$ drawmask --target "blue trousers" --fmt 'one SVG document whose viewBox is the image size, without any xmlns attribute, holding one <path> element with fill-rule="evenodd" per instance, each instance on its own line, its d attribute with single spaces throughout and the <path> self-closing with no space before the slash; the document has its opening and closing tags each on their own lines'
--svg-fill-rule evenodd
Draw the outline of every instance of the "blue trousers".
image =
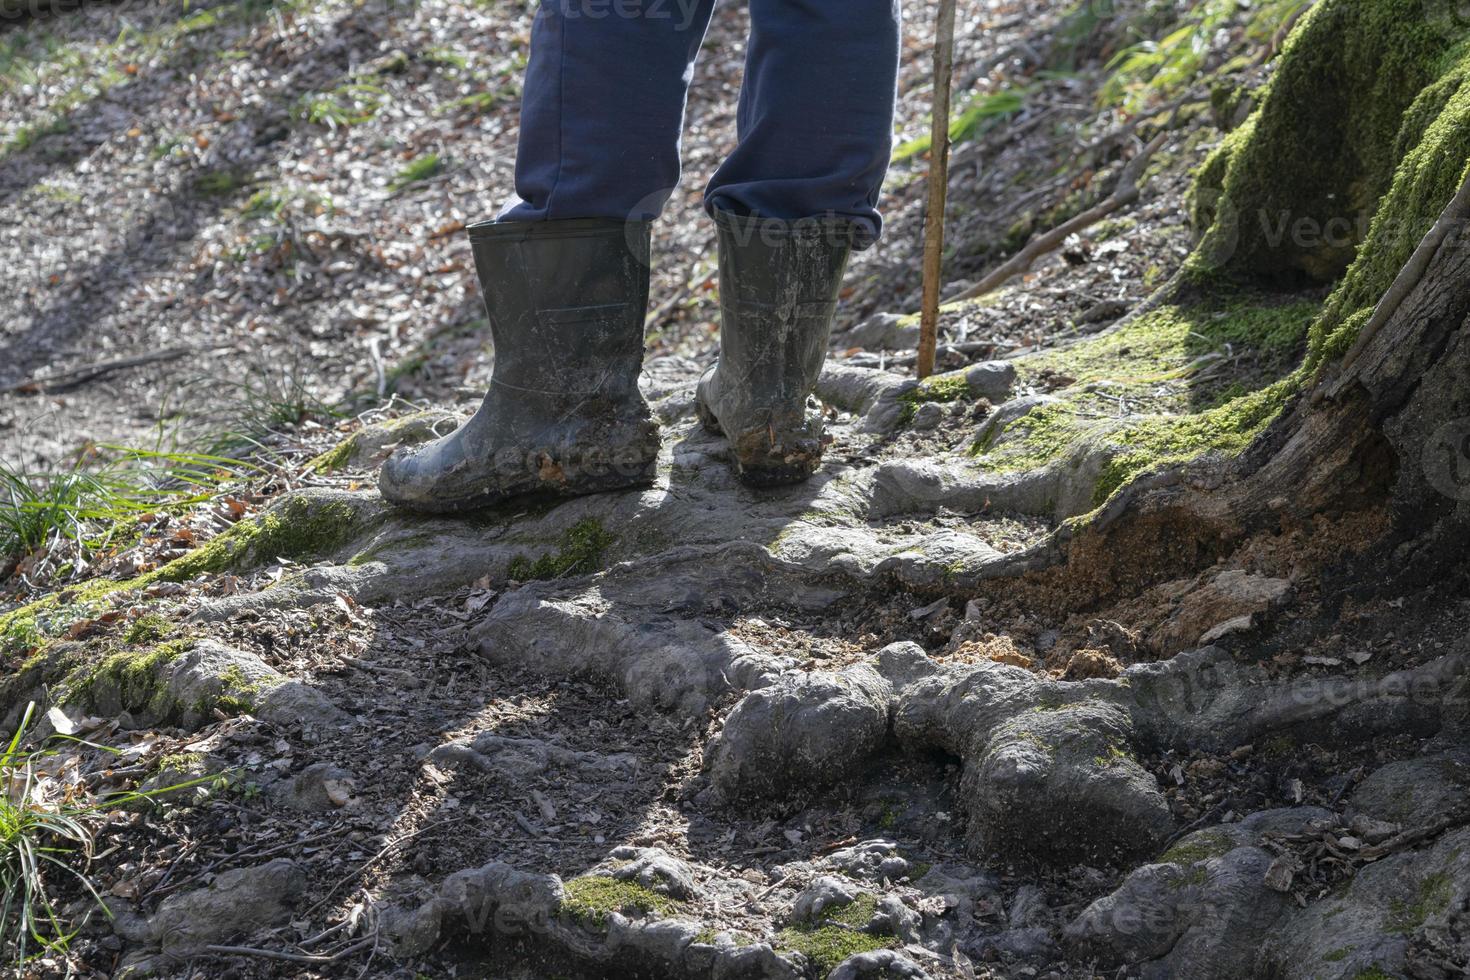
<svg viewBox="0 0 1470 980">
<path fill-rule="evenodd" d="M 645 219 L 659 216 L 679 181 L 681 136 L 687 91 L 716 0 L 543 0 L 533 26 L 531 53 L 525 80 L 516 171 L 516 196 L 497 220 L 521 221 L 592 217 Z M 789 220 L 818 216 L 846 217 L 858 224 L 861 247 L 872 243 L 882 229 L 877 200 L 891 155 L 900 30 L 899 0 L 749 0 L 751 24 L 744 81 L 737 113 L 738 145 L 712 178 L 705 192 L 705 208 Z"/>
</svg>

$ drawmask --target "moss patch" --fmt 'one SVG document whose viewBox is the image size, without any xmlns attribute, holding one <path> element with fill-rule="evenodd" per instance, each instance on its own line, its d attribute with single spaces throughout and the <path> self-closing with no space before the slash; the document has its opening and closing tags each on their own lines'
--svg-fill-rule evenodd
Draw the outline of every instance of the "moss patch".
<svg viewBox="0 0 1470 980">
<path fill-rule="evenodd" d="M 1357 258 L 1327 304 L 1312 332 L 1308 368 L 1314 370 L 1341 357 L 1356 339 L 1376 305 L 1465 180 L 1470 159 L 1470 56 L 1464 57 L 1436 84 L 1425 89 L 1405 116 L 1398 144 L 1401 157 L 1389 190 L 1380 205 Z"/>
<path fill-rule="evenodd" d="M 1186 266 L 1195 283 L 1229 280 L 1260 283 L 1297 277 L 1325 283 L 1341 279 L 1310 332 L 1303 384 L 1349 349 L 1399 271 L 1464 181 L 1470 159 L 1470 25 L 1449 5 L 1432 0 L 1320 0 L 1293 33 L 1259 110 L 1207 159 L 1198 176 L 1190 211 L 1197 226 L 1211 229 Z"/>
<path fill-rule="evenodd" d="M 595 875 L 575 879 L 565 884 L 563 911 L 576 921 L 600 928 L 605 926 L 608 914 L 614 912 L 626 915 L 643 916 L 651 915 L 666 916 L 678 911 L 679 903 L 636 883 L 616 879 L 609 876 Z"/>
<path fill-rule="evenodd" d="M 92 704 L 101 688 L 114 693 L 122 709 L 131 712 L 145 711 L 156 716 L 163 716 L 170 713 L 160 681 L 162 669 L 193 646 L 193 640 L 181 639 L 162 643 L 143 651 L 128 651 L 112 654 L 93 666 L 80 667 L 65 679 L 60 703 Z"/>
<path fill-rule="evenodd" d="M 335 446 L 311 460 L 306 466 L 310 471 L 322 475 L 329 475 L 346 467 L 350 461 L 356 446 L 356 434 L 342 441 Z"/>
<path fill-rule="evenodd" d="M 823 977 L 848 957 L 861 953 L 896 946 L 898 941 L 892 937 L 875 935 L 864 931 L 876 911 L 877 899 L 869 894 L 862 894 L 853 902 L 824 915 L 820 923 L 793 925 L 777 933 L 774 945 L 777 950 L 801 953 Z"/>
<path fill-rule="evenodd" d="M 1213 297 L 1197 304 L 1164 306 L 1104 335 L 1016 361 L 1023 380 L 1062 376 L 1069 382 L 1057 402 L 1037 409 L 1013 423 L 1000 437 L 974 446 L 984 468 L 997 473 L 1024 472 L 1091 450 L 1101 450 L 1105 458 L 1092 498 L 1099 505 L 1120 487 L 1142 473 L 1207 452 L 1239 453 L 1277 416 L 1299 384 L 1289 372 L 1318 309 L 1315 303 L 1273 301 L 1266 297 L 1250 296 L 1227 300 Z"/>
<path fill-rule="evenodd" d="M 507 570 L 508 578 L 521 581 L 558 578 L 571 573 L 585 573 L 596 568 L 603 554 L 617 539 L 605 530 L 598 520 L 589 518 L 574 525 L 563 535 L 559 550 L 545 554 L 534 560 L 521 556 L 512 559 Z"/>
<path fill-rule="evenodd" d="M 1430 916 L 1444 912 L 1449 906 L 1453 892 L 1453 882 L 1447 872 L 1437 872 L 1427 876 L 1420 884 L 1416 897 L 1412 902 L 1396 901 L 1391 903 L 1387 926 L 1388 931 L 1403 934 L 1411 933 L 1422 927 Z"/>
<path fill-rule="evenodd" d="M 1405 110 L 1442 72 L 1442 61 L 1456 40 L 1456 25 L 1435 0 L 1321 0 L 1302 20 L 1284 48 L 1279 68 L 1250 127 L 1249 136 L 1233 144 L 1221 184 L 1233 221 L 1217 227 L 1191 265 L 1191 272 L 1236 275 L 1259 280 L 1295 275 L 1326 283 L 1341 275 L 1351 261 L 1367 220 L 1387 191 L 1398 163 L 1397 142 Z M 1235 239 L 1229 248 L 1222 247 L 1226 237 Z M 1217 174 L 1222 160 L 1210 163 Z"/>
<path fill-rule="evenodd" d="M 157 614 L 145 614 L 132 622 L 123 633 L 122 638 L 123 642 L 132 645 L 140 645 L 157 643 L 167 638 L 175 629 L 175 625 L 169 620 Z"/>
<path fill-rule="evenodd" d="M 919 406 L 925 403 L 952 403 L 970 397 L 969 387 L 963 371 L 932 376 L 923 380 L 913 389 L 900 395 L 897 400 L 902 404 L 901 422 L 906 424 L 913 416 Z"/>
<path fill-rule="evenodd" d="M 107 579 L 99 579 L 66 588 L 21 607 L 0 615 L 0 656 L 9 659 L 30 654 L 66 633 L 73 625 L 96 617 L 109 608 L 108 598 L 118 592 L 138 587 L 144 581 L 140 578 L 123 582 Z"/>
<path fill-rule="evenodd" d="M 362 514 L 352 503 L 299 496 L 286 498 L 262 515 L 242 522 L 200 547 L 139 580 L 142 585 L 154 580 L 186 581 L 208 573 L 241 569 L 279 558 L 310 559 L 328 556 L 354 535 L 366 529 Z"/>
<path fill-rule="evenodd" d="M 1190 865 L 1224 855 L 1235 847 L 1228 835 L 1207 833 L 1197 834 L 1167 850 L 1159 859 L 1159 863 L 1169 863 L 1181 865 Z"/>
<path fill-rule="evenodd" d="M 262 682 L 250 680 L 238 666 L 231 666 L 220 676 L 221 690 L 212 703 L 207 703 L 194 706 L 198 713 L 204 714 L 214 707 L 230 715 L 247 714 L 254 710 L 257 695 L 268 688 Z"/>
</svg>

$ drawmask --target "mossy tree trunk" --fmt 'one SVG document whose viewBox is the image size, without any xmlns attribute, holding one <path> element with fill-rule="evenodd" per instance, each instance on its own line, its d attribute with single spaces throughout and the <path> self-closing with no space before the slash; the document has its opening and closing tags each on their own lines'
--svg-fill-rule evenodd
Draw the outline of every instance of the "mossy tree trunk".
<svg viewBox="0 0 1470 980">
<path fill-rule="evenodd" d="M 1237 458 L 1208 457 L 1153 473 L 1123 489 L 1065 543 L 1060 564 L 1038 574 L 1041 586 L 1066 592 L 1074 605 L 1102 602 L 1214 563 L 1261 535 L 1299 534 L 1308 542 L 1329 524 L 1339 527 L 1337 543 L 1320 542 L 1316 550 L 1326 564 L 1354 568 L 1384 587 L 1438 579 L 1462 569 L 1470 525 L 1470 328 L 1470 20 L 1441 0 L 1320 0 L 1294 33 L 1260 108 L 1201 168 L 1195 205 L 1211 224 L 1170 298 L 1313 283 L 1333 284 L 1333 292 L 1313 327 L 1285 409 Z"/>
<path fill-rule="evenodd" d="M 1462 568 L 1470 532 L 1470 247 L 1451 238 L 1435 248 L 1426 270 L 1350 366 L 1328 372 L 1301 390 L 1283 414 L 1242 457 L 1205 459 L 1144 478 L 1121 492 L 1069 545 L 1066 567 L 1052 571 L 1083 588 L 1083 596 L 1103 600 L 1212 563 L 1260 534 L 1311 533 L 1318 521 L 1354 521 L 1364 536 L 1353 545 L 1362 573 L 1388 586 L 1407 588 Z"/>
</svg>

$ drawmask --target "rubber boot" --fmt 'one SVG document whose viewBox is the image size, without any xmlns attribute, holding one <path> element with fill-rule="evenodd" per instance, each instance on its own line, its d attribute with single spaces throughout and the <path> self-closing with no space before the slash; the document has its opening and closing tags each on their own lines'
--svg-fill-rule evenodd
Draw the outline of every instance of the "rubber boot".
<svg viewBox="0 0 1470 980">
<path fill-rule="evenodd" d="M 471 510 L 523 494 L 580 495 L 652 483 L 659 446 L 659 431 L 638 388 L 649 285 L 650 223 L 602 219 L 574 219 L 538 222 L 479 223 L 468 229 L 489 317 L 495 357 L 489 391 L 475 415 L 455 432 L 425 445 L 396 452 L 382 467 L 379 483 L 383 498 L 409 509 L 441 513 Z"/>
<path fill-rule="evenodd" d="M 824 445 L 821 416 L 806 407 L 824 362 L 840 285 L 858 227 L 844 219 L 809 219 L 792 223 L 715 211 L 719 240 L 721 316 L 721 350 L 717 364 L 704 374 L 697 388 L 697 409 L 705 427 L 729 439 L 737 475 L 751 486 L 773 486 L 804 481 L 820 467 Z"/>
</svg>

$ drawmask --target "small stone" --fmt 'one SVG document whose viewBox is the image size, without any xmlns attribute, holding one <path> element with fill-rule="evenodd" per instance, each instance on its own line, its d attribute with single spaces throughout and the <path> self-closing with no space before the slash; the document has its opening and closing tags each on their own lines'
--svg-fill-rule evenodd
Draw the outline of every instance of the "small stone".
<svg viewBox="0 0 1470 980">
<path fill-rule="evenodd" d="M 945 409 L 941 404 L 933 402 L 927 402 L 920 405 L 916 410 L 910 424 L 910 428 L 917 431 L 930 431 L 938 427 L 942 422 L 945 416 Z"/>
<path fill-rule="evenodd" d="M 1399 825 L 1370 817 L 1364 814 L 1359 814 L 1352 819 L 1349 829 L 1360 838 L 1371 843 L 1377 843 L 1392 837 L 1398 833 L 1400 829 Z"/>
<path fill-rule="evenodd" d="M 988 361 L 973 365 L 965 370 L 965 381 L 970 394 L 975 398 L 983 398 L 995 404 L 1000 404 L 1010 399 L 1016 386 L 1017 373 L 1013 363 L 1006 361 Z"/>
<path fill-rule="evenodd" d="M 833 876 L 820 876 L 814 880 L 799 893 L 793 904 L 790 918 L 799 922 L 818 922 L 830 910 L 847 906 L 856 900 L 858 892 L 854 884 Z"/>
<path fill-rule="evenodd" d="M 1269 888 L 1278 892 L 1284 893 L 1290 890 L 1298 864 L 1295 858 L 1287 855 L 1283 855 L 1276 858 L 1267 870 L 1264 877 L 1264 884 Z"/>
</svg>

